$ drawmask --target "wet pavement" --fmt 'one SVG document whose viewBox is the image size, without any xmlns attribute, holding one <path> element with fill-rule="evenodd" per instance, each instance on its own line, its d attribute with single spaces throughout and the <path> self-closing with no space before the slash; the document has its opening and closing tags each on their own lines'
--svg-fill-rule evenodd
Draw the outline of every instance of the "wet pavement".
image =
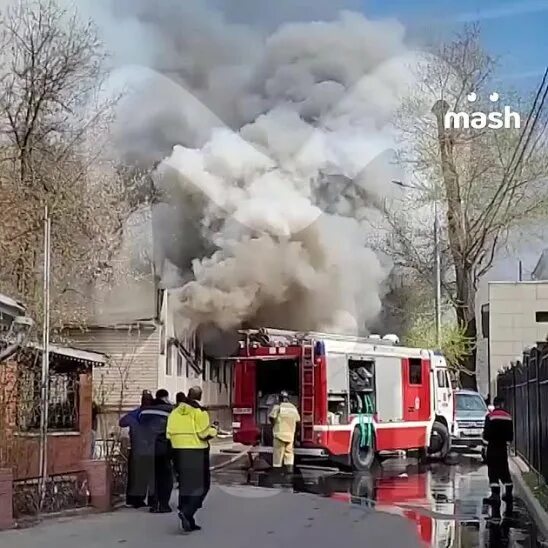
<svg viewBox="0 0 548 548">
<path fill-rule="evenodd" d="M 487 488 L 486 470 L 477 457 L 460 455 L 453 465 L 435 464 L 420 467 L 414 460 L 388 460 L 372 474 L 341 474 L 337 470 L 304 463 L 291 478 L 276 477 L 270 472 L 240 470 L 233 466 L 214 473 L 215 484 L 197 517 L 204 530 L 181 538 L 176 514 L 152 514 L 142 509 L 48 520 L 32 528 L 0 533 L 0 545 L 12 548 L 74 548 L 110 548 L 123 545 L 133 548 L 172 548 L 175 544 L 190 548 L 274 548 L 300 546 L 331 548 L 342 545 L 387 548 L 428 546 L 437 548 L 512 547 L 534 548 L 546 545 L 540 540 L 526 509 L 518 498 L 511 513 L 504 508 L 500 519 L 493 519 L 483 501 Z M 176 506 L 176 492 L 171 505 Z"/>
<path fill-rule="evenodd" d="M 215 481 L 222 486 L 252 485 L 281 492 L 308 493 L 329 499 L 335 504 L 346 504 L 361 508 L 366 512 L 380 511 L 399 515 L 409 520 L 423 545 L 439 548 L 512 547 L 536 548 L 548 546 L 541 537 L 529 513 L 517 494 L 512 508 L 507 508 L 503 502 L 499 514 L 483 502 L 488 493 L 488 485 L 485 467 L 477 455 L 457 455 L 451 459 L 452 464 L 439 463 L 420 466 L 412 459 L 389 459 L 370 473 L 364 474 L 354 474 L 342 473 L 335 469 L 311 464 L 298 467 L 291 478 L 276 476 L 270 471 L 247 471 L 235 469 L 221 470 L 215 474 Z"/>
</svg>

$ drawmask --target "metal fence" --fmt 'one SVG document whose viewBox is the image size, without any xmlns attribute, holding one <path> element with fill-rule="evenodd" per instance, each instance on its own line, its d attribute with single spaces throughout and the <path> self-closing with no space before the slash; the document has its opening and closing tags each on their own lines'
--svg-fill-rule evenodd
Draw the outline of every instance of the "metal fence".
<svg viewBox="0 0 548 548">
<path fill-rule="evenodd" d="M 548 343 L 538 343 L 538 345 L 524 352 L 522 361 L 514 363 L 498 375 L 497 384 L 498 395 L 505 397 L 507 406 L 513 417 L 515 433 L 514 445 L 516 451 L 528 464 L 548 481 Z"/>
<path fill-rule="evenodd" d="M 126 493 L 126 489 L 128 478 L 128 469 L 129 449 L 127 440 L 118 438 L 111 438 L 107 439 L 98 439 L 95 444 L 93 458 L 107 461 L 109 465 L 111 486 L 110 486 L 112 502 L 117 503 Z"/>
<path fill-rule="evenodd" d="M 79 388 L 80 370 L 64 371 L 59 371 L 52 369 L 49 376 L 48 403 L 48 431 L 78 431 L 79 427 Z M 40 432 L 42 410 L 41 391 L 41 371 L 39 367 L 29 368 L 19 371 L 17 378 L 17 426 L 19 432 Z"/>
<path fill-rule="evenodd" d="M 89 502 L 89 492 L 84 472 L 74 474 L 51 476 L 47 478 L 47 482 L 43 494 L 40 488 L 40 479 L 21 480 L 14 482 L 13 499 L 13 510 L 15 518 L 28 517 L 34 517 L 41 513 L 55 513 L 73 509 L 86 507 Z"/>
</svg>

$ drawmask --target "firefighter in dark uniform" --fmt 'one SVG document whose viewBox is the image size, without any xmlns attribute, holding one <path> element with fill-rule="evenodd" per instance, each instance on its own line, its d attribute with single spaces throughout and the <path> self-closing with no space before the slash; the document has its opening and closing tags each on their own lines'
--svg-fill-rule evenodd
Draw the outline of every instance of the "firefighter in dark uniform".
<svg viewBox="0 0 548 548">
<path fill-rule="evenodd" d="M 513 488 L 512 481 L 509 469 L 508 456 L 508 446 L 513 440 L 513 421 L 511 416 L 507 411 L 503 409 L 504 401 L 500 396 L 494 399 L 494 409 L 487 415 L 484 426 L 483 439 L 487 446 L 486 456 L 491 493 L 488 502 L 496 504 L 500 504 L 500 495 L 501 491 L 500 484 L 504 484 L 505 492 L 502 498 L 507 504 L 512 504 Z"/>
</svg>

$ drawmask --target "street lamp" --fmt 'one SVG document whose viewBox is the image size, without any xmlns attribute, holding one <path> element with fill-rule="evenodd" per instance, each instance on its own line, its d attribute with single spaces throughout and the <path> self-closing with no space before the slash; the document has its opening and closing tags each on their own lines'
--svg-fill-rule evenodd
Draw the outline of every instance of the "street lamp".
<svg viewBox="0 0 548 548">
<path fill-rule="evenodd" d="M 434 201 L 434 216 L 433 235 L 434 243 L 435 265 L 435 301 L 436 315 L 435 319 L 436 325 L 436 342 L 439 350 L 441 347 L 441 262 L 440 243 L 439 230 L 438 207 L 438 201 L 437 197 Z M 421 190 L 418 187 L 401 182 L 403 181 L 391 180 L 392 183 L 401 187 L 417 190 Z"/>
</svg>

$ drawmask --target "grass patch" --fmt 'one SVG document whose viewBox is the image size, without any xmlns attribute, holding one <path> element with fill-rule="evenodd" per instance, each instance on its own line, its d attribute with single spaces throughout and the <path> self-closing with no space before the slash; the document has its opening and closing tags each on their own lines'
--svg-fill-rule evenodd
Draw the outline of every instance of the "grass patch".
<svg viewBox="0 0 548 548">
<path fill-rule="evenodd" d="M 535 472 L 528 472 L 523 474 L 523 478 L 528 486 L 531 490 L 544 509 L 548 512 L 548 487 L 545 482 L 543 478 L 538 476 Z"/>
</svg>

